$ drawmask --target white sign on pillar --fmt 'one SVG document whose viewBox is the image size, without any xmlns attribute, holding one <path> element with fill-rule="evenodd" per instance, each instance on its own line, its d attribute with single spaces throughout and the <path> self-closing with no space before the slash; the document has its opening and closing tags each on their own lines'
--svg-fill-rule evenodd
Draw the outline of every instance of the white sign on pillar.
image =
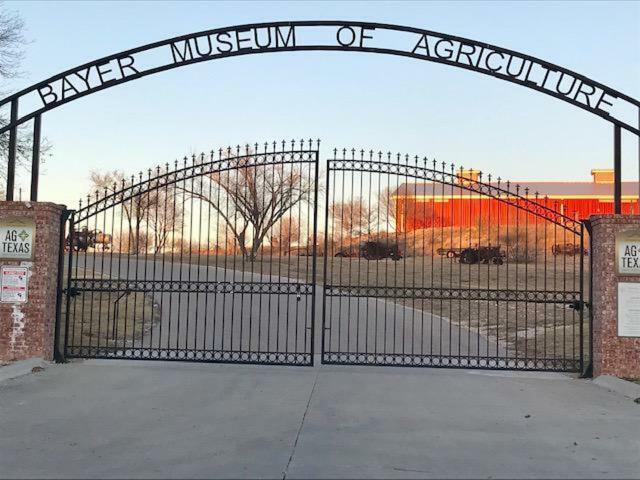
<svg viewBox="0 0 640 480">
<path fill-rule="evenodd" d="M 0 302 L 5 303 L 24 303 L 27 301 L 28 293 L 28 270 L 26 267 L 8 266 L 2 266 L 0 270 Z"/>
<path fill-rule="evenodd" d="M 640 275 L 640 231 L 620 232 L 616 237 L 616 270 L 619 275 Z"/>
<path fill-rule="evenodd" d="M 623 337 L 640 337 L 640 283 L 634 283 L 620 282 L 618 285 L 618 336 Z"/>
<path fill-rule="evenodd" d="M 33 260 L 35 244 L 35 234 L 36 230 L 34 221 L 32 219 L 17 218 L 13 219 L 6 219 L 0 220 L 0 259 L 9 260 Z"/>
</svg>

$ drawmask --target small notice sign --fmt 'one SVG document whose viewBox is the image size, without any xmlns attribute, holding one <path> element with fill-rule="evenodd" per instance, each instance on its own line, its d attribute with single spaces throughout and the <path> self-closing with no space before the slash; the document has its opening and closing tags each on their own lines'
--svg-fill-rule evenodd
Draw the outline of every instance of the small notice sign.
<svg viewBox="0 0 640 480">
<path fill-rule="evenodd" d="M 25 267 L 2 266 L 0 270 L 0 302 L 7 303 L 24 303 L 27 301 L 28 291 L 27 285 L 28 281 L 28 269 Z"/>
<path fill-rule="evenodd" d="M 630 232 L 621 232 L 616 237 L 616 270 L 619 275 L 640 275 L 640 231 L 632 231 Z"/>
<path fill-rule="evenodd" d="M 625 337 L 640 337 L 640 283 L 626 283 L 622 282 L 618 284 L 618 336 Z"/>
<path fill-rule="evenodd" d="M 14 219 L 5 219 L 0 221 L 0 259 L 23 260 L 33 260 L 35 236 L 35 222 L 31 219 L 24 219 L 16 218 Z"/>
</svg>

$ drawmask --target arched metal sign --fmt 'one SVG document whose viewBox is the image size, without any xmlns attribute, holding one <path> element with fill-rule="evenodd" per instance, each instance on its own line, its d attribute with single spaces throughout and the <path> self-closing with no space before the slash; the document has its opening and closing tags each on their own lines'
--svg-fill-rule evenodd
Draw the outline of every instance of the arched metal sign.
<svg viewBox="0 0 640 480">
<path fill-rule="evenodd" d="M 17 129 L 20 125 L 34 118 L 34 139 L 31 200 L 37 199 L 37 185 L 41 114 L 72 101 L 113 86 L 167 70 L 200 62 L 236 56 L 273 52 L 302 51 L 346 51 L 376 53 L 408 57 L 463 68 L 524 86 L 571 104 L 611 122 L 614 126 L 614 164 L 616 168 L 616 193 L 620 183 L 620 133 L 622 128 L 640 137 L 640 101 L 578 73 L 535 57 L 493 45 L 457 36 L 410 27 L 379 23 L 342 21 L 285 21 L 224 27 L 180 36 L 117 53 L 70 69 L 24 89 L 0 101 L 0 107 L 11 106 L 10 121 L 0 129 L 0 133 L 10 132 L 8 168 L 7 199 L 13 199 Z"/>
</svg>

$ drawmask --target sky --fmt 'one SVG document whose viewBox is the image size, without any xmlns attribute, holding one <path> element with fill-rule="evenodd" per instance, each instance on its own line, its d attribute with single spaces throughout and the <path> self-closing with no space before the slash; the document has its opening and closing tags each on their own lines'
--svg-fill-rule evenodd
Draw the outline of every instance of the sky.
<svg viewBox="0 0 640 480">
<path fill-rule="evenodd" d="M 88 189 L 90 172 L 118 169 L 133 174 L 187 155 L 230 145 L 296 138 L 321 138 L 324 157 L 336 146 L 409 153 L 477 169 L 509 180 L 590 180 L 590 169 L 612 166 L 612 128 L 609 123 L 574 106 L 526 88 L 463 69 L 399 57 L 343 52 L 292 52 L 238 57 L 186 66 L 120 85 L 78 100 L 43 115 L 43 133 L 52 147 L 41 170 L 40 199 L 75 206 Z M 16 91 L 76 65 L 113 53 L 182 34 L 246 23 L 283 20 L 360 20 L 399 24 L 458 35 L 523 52 L 566 67 L 640 99 L 640 2 L 168 2 L 4 2 L 5 8 L 19 12 L 25 22 L 27 40 L 21 76 L 2 87 L 4 92 Z M 623 136 L 623 178 L 638 180 L 638 142 L 626 132 Z M 19 185 L 27 188 L 26 172 L 20 171 Z"/>
</svg>

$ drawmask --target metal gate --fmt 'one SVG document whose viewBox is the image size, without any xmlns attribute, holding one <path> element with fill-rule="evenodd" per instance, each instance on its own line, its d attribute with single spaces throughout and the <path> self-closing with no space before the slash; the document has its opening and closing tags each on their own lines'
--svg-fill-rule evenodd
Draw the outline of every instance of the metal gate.
<svg viewBox="0 0 640 480">
<path fill-rule="evenodd" d="M 319 143 L 307 141 L 228 149 L 197 156 L 126 179 L 94 175 L 93 182 L 100 187 L 70 218 L 66 240 L 65 321 L 64 350 L 66 357 L 123 358 L 312 365 L 314 360 L 316 297 L 320 297 L 323 319 L 319 338 L 322 363 L 573 371 L 585 371 L 584 338 L 590 338 L 585 316 L 585 231 L 567 204 L 557 204 L 525 188 L 470 170 L 422 158 L 351 150 L 336 151 L 326 164 L 326 177 L 319 180 Z M 318 229 L 318 209 L 324 212 L 324 225 Z M 320 280 L 317 264 L 324 266 Z"/>
<path fill-rule="evenodd" d="M 582 371 L 584 364 L 584 287 L 583 283 L 585 246 L 583 225 L 570 213 L 568 206 L 554 203 L 532 191 L 487 175 L 423 158 L 350 150 L 335 151 L 328 163 L 325 214 L 324 300 L 322 354 L 323 363 L 537 370 Z"/>
<path fill-rule="evenodd" d="M 65 321 L 65 357 L 120 358 L 309 365 L 313 363 L 313 333 L 315 306 L 315 272 L 318 190 L 318 142 L 307 141 L 247 146 L 199 155 L 127 179 L 116 174 L 95 175 L 91 178 L 97 189 L 70 217 L 66 238 Z"/>
</svg>

